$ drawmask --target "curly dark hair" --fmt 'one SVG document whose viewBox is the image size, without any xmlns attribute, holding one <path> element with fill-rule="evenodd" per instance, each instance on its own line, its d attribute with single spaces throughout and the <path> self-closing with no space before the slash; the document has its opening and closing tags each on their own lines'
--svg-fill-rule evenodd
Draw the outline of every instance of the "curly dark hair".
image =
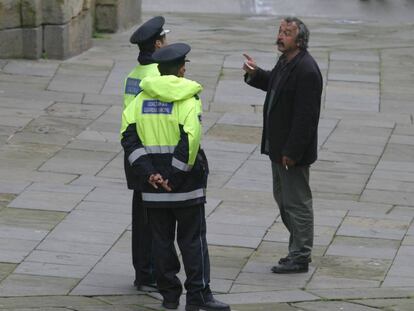
<svg viewBox="0 0 414 311">
<path fill-rule="evenodd" d="M 289 17 L 285 17 L 282 19 L 288 23 L 290 23 L 294 22 L 298 28 L 299 30 L 298 35 L 297 33 L 296 41 L 298 44 L 300 49 L 303 50 L 307 49 L 309 40 L 310 33 L 308 28 L 299 18 L 290 16 Z"/>
</svg>

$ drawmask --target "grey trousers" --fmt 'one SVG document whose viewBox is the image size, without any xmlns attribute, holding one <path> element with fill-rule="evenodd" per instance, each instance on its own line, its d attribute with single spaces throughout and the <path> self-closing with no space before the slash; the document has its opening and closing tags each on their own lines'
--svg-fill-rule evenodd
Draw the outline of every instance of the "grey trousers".
<svg viewBox="0 0 414 311">
<path fill-rule="evenodd" d="M 283 222 L 290 234 L 289 239 L 289 252 L 288 256 L 297 262 L 310 262 L 311 258 L 311 253 L 313 245 L 313 235 L 314 223 L 312 201 L 312 195 L 309 183 L 309 166 L 299 166 L 286 168 L 280 164 L 272 162 L 273 188 L 274 197 L 279 207 L 281 217 Z"/>
</svg>

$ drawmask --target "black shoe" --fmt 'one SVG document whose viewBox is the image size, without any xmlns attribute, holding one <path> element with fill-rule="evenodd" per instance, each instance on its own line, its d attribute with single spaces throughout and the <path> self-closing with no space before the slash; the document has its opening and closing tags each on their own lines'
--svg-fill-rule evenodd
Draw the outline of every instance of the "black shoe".
<svg viewBox="0 0 414 311">
<path fill-rule="evenodd" d="M 302 273 L 308 272 L 309 265 L 306 261 L 306 263 L 300 263 L 290 260 L 286 262 L 272 267 L 271 270 L 274 273 L 281 274 Z"/>
<path fill-rule="evenodd" d="M 185 308 L 186 311 L 197 311 L 201 310 L 208 311 L 231 311 L 231 309 L 229 305 L 219 301 L 214 298 L 204 303 L 196 304 L 187 304 Z"/>
<path fill-rule="evenodd" d="M 285 257 L 283 257 L 279 259 L 278 264 L 281 265 L 285 264 L 291 260 L 291 257 L 287 256 Z"/>
<path fill-rule="evenodd" d="M 154 292 L 158 291 L 157 286 L 158 285 L 154 282 L 155 283 L 144 283 L 138 284 L 134 283 L 134 284 L 137 289 L 137 290 L 147 292 Z"/>
<path fill-rule="evenodd" d="M 173 301 L 169 302 L 164 300 L 162 303 L 162 306 L 167 309 L 177 309 L 179 305 L 179 301 Z"/>
</svg>

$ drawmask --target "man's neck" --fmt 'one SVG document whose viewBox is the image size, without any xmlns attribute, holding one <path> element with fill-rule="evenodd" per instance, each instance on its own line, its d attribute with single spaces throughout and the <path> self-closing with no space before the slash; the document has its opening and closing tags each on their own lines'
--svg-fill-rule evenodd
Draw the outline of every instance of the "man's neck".
<svg viewBox="0 0 414 311">
<path fill-rule="evenodd" d="M 300 49 L 298 49 L 293 51 L 292 51 L 288 53 L 286 53 L 284 54 L 286 58 L 287 62 L 289 62 L 296 56 L 300 53 Z"/>
</svg>

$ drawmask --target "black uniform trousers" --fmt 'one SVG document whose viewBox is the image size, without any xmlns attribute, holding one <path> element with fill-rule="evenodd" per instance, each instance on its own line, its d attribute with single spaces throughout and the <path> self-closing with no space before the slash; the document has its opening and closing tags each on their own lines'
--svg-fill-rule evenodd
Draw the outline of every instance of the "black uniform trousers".
<svg viewBox="0 0 414 311">
<path fill-rule="evenodd" d="M 142 203 L 142 195 L 140 191 L 134 190 L 133 194 L 132 209 L 132 259 L 135 272 L 135 279 L 134 284 L 137 286 L 145 284 L 150 284 L 155 282 L 155 274 L 153 260 L 152 234 L 147 215 Z"/>
<path fill-rule="evenodd" d="M 210 281 L 210 266 L 208 250 L 206 238 L 206 230 L 205 211 L 204 204 L 200 204 L 188 207 L 164 208 L 149 208 L 148 211 L 153 237 L 153 243 L 157 281 L 157 286 L 165 301 L 170 302 L 178 301 L 182 291 L 182 286 L 180 281 L 176 275 L 180 269 L 180 264 L 174 244 L 176 229 L 177 231 L 177 242 L 181 252 L 186 276 L 186 280 L 184 285 L 187 291 L 186 299 L 188 304 L 196 304 L 213 299 L 209 285 Z"/>
</svg>

